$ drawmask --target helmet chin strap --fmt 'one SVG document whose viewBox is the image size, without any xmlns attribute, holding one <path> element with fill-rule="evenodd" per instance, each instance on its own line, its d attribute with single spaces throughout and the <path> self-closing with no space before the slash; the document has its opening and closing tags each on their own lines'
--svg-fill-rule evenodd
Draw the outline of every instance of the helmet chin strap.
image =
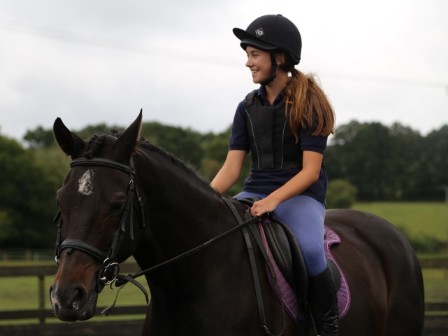
<svg viewBox="0 0 448 336">
<path fill-rule="evenodd" d="M 260 83 L 263 85 L 267 85 L 273 81 L 276 77 L 276 73 L 278 68 L 278 65 L 276 61 L 274 52 L 272 51 L 270 52 L 271 62 L 271 69 L 269 78 Z"/>
</svg>

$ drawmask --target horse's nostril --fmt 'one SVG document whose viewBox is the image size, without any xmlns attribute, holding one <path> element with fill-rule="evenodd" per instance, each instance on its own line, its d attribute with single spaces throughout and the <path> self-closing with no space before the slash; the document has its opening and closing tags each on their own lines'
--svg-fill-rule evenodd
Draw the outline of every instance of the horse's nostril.
<svg viewBox="0 0 448 336">
<path fill-rule="evenodd" d="M 57 315 L 59 313 L 60 309 L 59 304 L 57 303 L 53 303 L 52 305 L 54 313 Z"/>
<path fill-rule="evenodd" d="M 85 292 L 81 287 L 77 287 L 74 289 L 72 303 L 72 307 L 74 310 L 78 310 L 80 308 L 81 304 L 85 297 Z"/>
<path fill-rule="evenodd" d="M 51 304 L 55 313 L 57 314 L 59 310 L 59 303 L 57 299 L 55 298 L 54 291 L 54 286 L 52 285 L 49 290 L 49 295 Z"/>
</svg>

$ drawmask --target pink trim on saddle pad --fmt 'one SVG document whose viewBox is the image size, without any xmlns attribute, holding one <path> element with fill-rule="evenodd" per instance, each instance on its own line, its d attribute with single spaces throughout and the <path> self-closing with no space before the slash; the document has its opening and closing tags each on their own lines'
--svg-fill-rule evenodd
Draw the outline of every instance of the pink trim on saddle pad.
<svg viewBox="0 0 448 336">
<path fill-rule="evenodd" d="M 348 283 L 344 274 L 342 270 L 332 254 L 331 253 L 331 246 L 335 244 L 340 244 L 341 240 L 338 234 L 334 231 L 326 226 L 325 227 L 325 236 L 324 245 L 326 257 L 334 263 L 338 269 L 340 274 L 341 279 L 341 283 L 340 288 L 337 294 L 338 299 L 338 303 L 339 317 L 341 319 L 346 315 L 349 309 L 351 302 L 351 298 Z"/>
<path fill-rule="evenodd" d="M 270 283 L 276 295 L 281 302 L 284 308 L 293 320 L 296 321 L 299 319 L 299 308 L 297 298 L 292 288 L 285 278 L 283 274 L 279 268 L 273 256 L 270 248 L 267 242 L 265 233 L 262 224 L 259 224 L 258 227 L 264 248 L 265 248 L 266 252 L 273 269 L 274 275 L 272 275 L 268 267 L 266 265 L 266 269 Z"/>
<path fill-rule="evenodd" d="M 270 283 L 276 295 L 281 302 L 284 308 L 288 314 L 294 321 L 298 321 L 300 316 L 299 307 L 296 295 L 291 286 L 287 281 L 277 264 L 269 246 L 267 242 L 265 233 L 262 224 L 259 224 L 258 227 L 264 248 L 272 266 L 272 270 L 274 274 L 272 275 L 267 265 L 266 269 Z M 338 306 L 340 320 L 344 317 L 348 311 L 351 302 L 350 293 L 347 281 L 344 274 L 331 253 L 331 246 L 335 244 L 339 244 L 341 241 L 340 237 L 331 229 L 325 226 L 325 237 L 324 246 L 326 257 L 334 263 L 340 272 L 341 280 L 341 285 L 337 294 L 338 298 Z"/>
</svg>

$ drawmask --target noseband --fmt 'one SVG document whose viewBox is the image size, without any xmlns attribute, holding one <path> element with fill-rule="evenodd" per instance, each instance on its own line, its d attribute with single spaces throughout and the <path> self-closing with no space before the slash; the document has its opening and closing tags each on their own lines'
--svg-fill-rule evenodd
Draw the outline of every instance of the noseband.
<svg viewBox="0 0 448 336">
<path fill-rule="evenodd" d="M 121 217 L 120 224 L 115 233 L 111 247 L 107 253 L 81 240 L 73 239 L 66 239 L 61 242 L 62 218 L 61 210 L 59 210 L 54 220 L 57 224 L 57 233 L 55 253 L 55 261 L 58 263 L 61 252 L 65 249 L 72 249 L 81 251 L 91 256 L 102 264 L 102 268 L 98 274 L 97 291 L 101 292 L 105 285 L 113 283 L 116 279 L 120 271 L 120 267 L 117 261 L 119 243 L 123 235 L 128 231 L 131 239 L 134 240 L 134 199 L 136 199 L 140 208 L 141 218 L 141 226 L 145 227 L 145 217 L 143 203 L 135 184 L 134 178 L 135 176 L 135 170 L 132 158 L 129 165 L 122 164 L 111 160 L 100 158 L 94 158 L 90 159 L 80 158 L 72 161 L 70 165 L 72 168 L 77 166 L 86 167 L 105 167 L 121 171 L 125 173 L 129 174 L 129 180 L 125 204 Z"/>
</svg>

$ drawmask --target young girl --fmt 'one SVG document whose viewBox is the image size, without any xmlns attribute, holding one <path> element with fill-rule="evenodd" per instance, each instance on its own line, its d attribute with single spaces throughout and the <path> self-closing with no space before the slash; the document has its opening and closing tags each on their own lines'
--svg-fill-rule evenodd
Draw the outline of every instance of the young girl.
<svg viewBox="0 0 448 336">
<path fill-rule="evenodd" d="M 334 114 L 331 106 L 322 90 L 311 76 L 306 76 L 294 68 L 300 62 L 301 48 L 301 36 L 296 26 L 288 19 L 280 15 L 265 15 L 252 22 L 245 31 L 236 27 L 233 32 L 241 41 L 240 45 L 246 51 L 247 59 L 246 66 L 250 69 L 253 82 L 260 85 L 259 89 L 249 93 L 238 106 L 234 118 L 227 157 L 221 169 L 211 183 L 212 187 L 221 193 L 226 192 L 239 178 L 246 154 L 250 152 L 252 157 L 252 170 L 245 182 L 243 191 L 235 197 L 239 199 L 256 197 L 261 199 L 253 204 L 251 212 L 254 217 L 271 211 L 281 220 L 285 222 L 296 236 L 303 254 L 310 281 L 309 286 L 309 296 L 310 304 L 319 335 L 338 335 L 338 315 L 336 293 L 324 253 L 323 239 L 324 235 L 325 198 L 327 186 L 327 179 L 323 163 L 323 154 L 326 148 L 327 138 L 334 130 Z"/>
</svg>

